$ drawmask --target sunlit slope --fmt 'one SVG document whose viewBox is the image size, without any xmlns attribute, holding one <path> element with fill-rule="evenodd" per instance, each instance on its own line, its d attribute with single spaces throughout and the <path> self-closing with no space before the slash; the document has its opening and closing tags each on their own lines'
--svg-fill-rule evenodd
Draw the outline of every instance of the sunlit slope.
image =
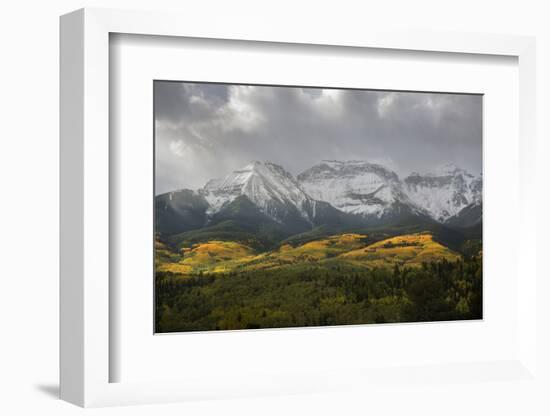
<svg viewBox="0 0 550 416">
<path fill-rule="evenodd" d="M 187 275 L 201 273 L 214 273 L 212 274 L 294 267 L 309 264 L 314 264 L 320 267 L 333 267 L 338 263 L 365 268 L 403 266 L 416 267 L 425 262 L 443 260 L 454 261 L 461 256 L 434 240 L 430 233 L 409 234 L 390 238 L 367 245 L 367 236 L 362 234 L 348 233 L 312 241 L 296 246 L 285 244 L 275 250 L 261 253 L 239 242 L 213 240 L 208 242 L 195 244 L 182 250 L 180 255 L 174 253 L 169 255 L 168 249 L 161 245 L 157 246 L 158 270 Z"/>
<path fill-rule="evenodd" d="M 289 244 L 282 245 L 279 250 L 273 252 L 268 256 L 275 256 L 283 261 L 294 262 L 306 261 L 304 262 L 317 261 L 327 258 L 333 257 L 364 246 L 362 240 L 366 238 L 366 235 L 350 233 L 334 236 L 324 239 L 313 241 L 294 247 Z"/>
<path fill-rule="evenodd" d="M 460 255 L 439 243 L 434 241 L 432 235 L 428 233 L 419 233 L 394 237 L 383 240 L 359 249 L 342 254 L 340 258 L 344 260 L 360 264 L 365 264 L 372 267 L 379 267 L 399 265 L 402 266 L 420 266 L 423 262 L 427 262 L 435 260 L 443 260 L 454 261 L 461 257 Z"/>
<path fill-rule="evenodd" d="M 278 249 L 268 253 L 266 253 L 248 261 L 244 267 L 248 269 L 265 269 L 310 263 L 320 263 L 327 259 L 334 258 L 342 254 L 359 248 L 365 245 L 364 240 L 368 237 L 362 234 L 346 233 L 305 243 L 294 247 L 289 244 L 285 244 Z"/>
<path fill-rule="evenodd" d="M 180 262 L 164 263 L 159 267 L 159 271 L 169 271 L 174 273 L 187 274 L 203 272 L 217 273 L 229 271 L 237 267 L 242 260 L 254 258 L 256 254 L 254 250 L 243 244 L 235 242 L 223 241 L 214 241 L 216 240 L 205 243 L 195 244 L 190 248 L 182 249 Z"/>
<path fill-rule="evenodd" d="M 242 270 L 252 270 L 267 269 L 303 263 L 319 262 L 324 259 L 337 257 L 339 255 L 364 246 L 363 240 L 367 235 L 349 233 L 334 236 L 310 242 L 294 247 L 287 243 L 276 250 L 258 254 L 251 248 L 241 243 L 224 241 L 213 241 L 195 244 L 190 248 L 182 249 L 182 258 L 178 261 L 171 257 L 172 263 L 167 262 L 160 265 L 158 270 L 182 274 L 191 274 L 200 272 L 219 273 Z M 163 255 L 166 251 L 166 247 L 159 243 L 158 248 Z M 162 257 L 168 259 L 167 255 Z"/>
</svg>

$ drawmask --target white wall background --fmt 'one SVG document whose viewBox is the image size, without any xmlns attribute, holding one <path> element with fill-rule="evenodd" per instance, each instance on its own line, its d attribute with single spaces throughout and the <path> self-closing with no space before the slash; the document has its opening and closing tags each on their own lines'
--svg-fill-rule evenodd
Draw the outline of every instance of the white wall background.
<svg viewBox="0 0 550 416">
<path fill-rule="evenodd" d="M 374 22 L 403 27 L 416 27 L 449 30 L 536 35 L 538 44 L 539 178 L 541 228 L 538 235 L 549 235 L 548 209 L 549 176 L 546 167 L 550 161 L 550 144 L 550 36 L 549 13 L 546 1 L 464 0 L 452 2 L 423 0 L 381 1 L 248 1 L 90 0 L 86 2 L 63 0 L 5 0 L 0 7 L 0 121 L 0 175 L 2 199 L 0 205 L 0 313 L 2 329 L 0 344 L 0 413 L 8 415 L 29 414 L 76 414 L 83 410 L 57 400 L 58 360 L 58 16 L 83 6 L 143 9 L 177 10 L 187 14 L 190 19 L 203 19 L 207 25 L 209 13 L 219 13 L 238 23 L 239 19 L 260 16 L 281 22 L 281 26 L 290 25 L 323 25 L 329 33 L 345 26 L 363 27 Z M 246 414 L 394 414 L 405 407 L 408 414 L 550 414 L 549 405 L 535 399 L 544 392 L 502 384 L 482 395 L 469 385 L 437 386 L 438 395 L 427 395 L 423 388 L 414 389 L 407 396 L 396 398 L 388 387 L 387 395 L 358 397 L 343 393 L 319 396 L 302 396 L 209 402 L 94 410 L 100 414 L 191 414 L 195 415 Z M 540 330 L 544 350 L 550 351 L 549 331 Z M 541 267 L 544 262 L 543 243 L 547 249 L 549 244 L 540 236 Z M 545 281 L 537 290 L 541 293 L 549 293 L 550 285 Z M 541 302 L 541 313 L 548 318 L 550 307 Z M 540 358 L 547 367 L 548 360 L 543 352 Z"/>
</svg>

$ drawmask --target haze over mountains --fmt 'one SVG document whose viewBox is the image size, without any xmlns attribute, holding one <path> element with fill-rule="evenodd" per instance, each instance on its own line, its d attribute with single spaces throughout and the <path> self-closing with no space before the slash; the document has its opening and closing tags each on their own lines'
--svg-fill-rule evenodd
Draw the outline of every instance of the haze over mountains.
<svg viewBox="0 0 550 416">
<path fill-rule="evenodd" d="M 164 233 L 173 234 L 207 226 L 223 219 L 238 217 L 244 220 L 248 217 L 258 218 L 263 215 L 265 220 L 286 228 L 289 234 L 303 232 L 320 225 L 341 226 L 376 226 L 432 222 L 458 227 L 469 227 L 481 223 L 482 197 L 482 178 L 453 165 L 446 165 L 425 173 L 414 173 L 401 180 L 395 172 L 381 165 L 362 161 L 323 161 L 307 169 L 295 178 L 281 166 L 268 162 L 254 161 L 222 178 L 212 179 L 201 189 L 176 191 L 156 196 L 157 230 Z"/>
</svg>

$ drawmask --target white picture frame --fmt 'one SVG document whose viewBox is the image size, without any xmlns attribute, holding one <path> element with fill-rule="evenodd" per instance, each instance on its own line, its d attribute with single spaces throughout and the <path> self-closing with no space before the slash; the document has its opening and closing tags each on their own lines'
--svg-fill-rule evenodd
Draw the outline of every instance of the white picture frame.
<svg viewBox="0 0 550 416">
<path fill-rule="evenodd" d="M 221 19 L 206 27 L 198 21 L 186 20 L 176 14 L 93 9 L 83 9 L 61 17 L 61 340 L 61 398 L 82 407 L 178 401 L 200 398 L 235 397 L 269 394 L 318 392 L 340 390 L 352 381 L 361 387 L 379 382 L 388 383 L 408 378 L 405 373 L 385 368 L 364 372 L 337 371 L 325 379 L 291 374 L 282 374 L 269 380 L 231 383 L 232 375 L 222 375 L 215 387 L 208 379 L 171 382 L 110 383 L 109 365 L 115 358 L 109 347 L 110 270 L 109 249 L 110 208 L 109 199 L 111 161 L 109 155 L 109 37 L 111 33 L 271 42 L 348 47 L 512 56 L 518 58 L 519 78 L 520 195 L 521 199 L 520 241 L 536 241 L 537 218 L 532 214 L 536 201 L 531 198 L 535 165 L 535 42 L 533 38 L 516 36 L 455 33 L 405 32 L 365 30 L 360 33 L 301 32 L 265 22 L 236 27 Z M 477 384 L 484 378 L 472 376 L 486 371 L 503 372 L 514 381 L 537 380 L 536 338 L 536 251 L 528 244 L 519 244 L 517 255 L 525 273 L 518 289 L 519 339 L 518 356 L 501 363 L 489 362 L 457 365 L 449 363 L 418 369 L 416 376 L 430 380 L 440 373 Z"/>
</svg>

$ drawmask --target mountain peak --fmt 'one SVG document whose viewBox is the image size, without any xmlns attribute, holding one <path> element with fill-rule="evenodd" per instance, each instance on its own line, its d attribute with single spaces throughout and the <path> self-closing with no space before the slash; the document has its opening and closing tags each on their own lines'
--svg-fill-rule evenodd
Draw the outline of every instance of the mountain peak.
<svg viewBox="0 0 550 416">
<path fill-rule="evenodd" d="M 424 208 L 431 213 L 432 217 L 438 221 L 443 222 L 456 215 L 463 209 L 472 204 L 480 204 L 481 200 L 482 184 L 481 177 L 475 177 L 467 171 L 452 163 L 445 163 L 424 174 L 420 174 L 416 172 L 412 173 L 404 180 L 405 189 L 410 198 L 418 205 Z"/>
<path fill-rule="evenodd" d="M 347 167 L 365 167 L 374 166 L 386 169 L 385 167 L 379 164 L 375 163 L 365 160 L 323 160 L 317 165 L 327 165 L 333 168 L 341 169 Z"/>
<path fill-rule="evenodd" d="M 265 161 L 258 161 L 256 160 L 251 162 L 242 168 L 236 170 L 232 173 L 239 174 L 251 174 L 262 175 L 279 174 L 293 179 L 291 175 L 281 166 L 271 162 Z"/>
<path fill-rule="evenodd" d="M 255 170 L 261 168 L 265 163 L 261 161 L 255 160 L 253 161 L 252 161 L 246 165 L 241 169 L 236 169 L 239 170 Z"/>
<path fill-rule="evenodd" d="M 452 176 L 460 173 L 465 174 L 469 174 L 466 170 L 460 167 L 453 163 L 445 163 L 436 167 L 430 171 L 426 173 L 426 176 Z"/>
<path fill-rule="evenodd" d="M 248 197 L 265 214 L 276 220 L 291 206 L 295 207 L 303 218 L 309 220 L 309 214 L 307 209 L 313 202 L 309 196 L 303 191 L 292 175 L 279 165 L 269 162 L 252 161 L 242 168 L 234 171 L 223 178 L 209 181 L 201 191 L 211 206 L 211 213 L 217 212 L 241 195 Z"/>
<path fill-rule="evenodd" d="M 300 174 L 297 178 L 299 182 L 307 182 L 309 176 L 316 177 L 320 177 L 321 176 L 327 178 L 337 176 L 362 176 L 370 174 L 383 178 L 385 181 L 398 182 L 399 178 L 397 174 L 391 170 L 379 164 L 373 163 L 363 160 L 351 160 L 347 161 L 329 160 L 323 160 L 318 164 Z"/>
<path fill-rule="evenodd" d="M 398 175 L 381 165 L 362 160 L 341 161 L 333 160 L 325 160 L 298 175 L 298 180 L 309 195 L 318 200 L 326 201 L 341 211 L 358 215 L 381 218 L 388 215 L 398 205 L 407 206 L 412 205 L 402 190 Z"/>
</svg>

